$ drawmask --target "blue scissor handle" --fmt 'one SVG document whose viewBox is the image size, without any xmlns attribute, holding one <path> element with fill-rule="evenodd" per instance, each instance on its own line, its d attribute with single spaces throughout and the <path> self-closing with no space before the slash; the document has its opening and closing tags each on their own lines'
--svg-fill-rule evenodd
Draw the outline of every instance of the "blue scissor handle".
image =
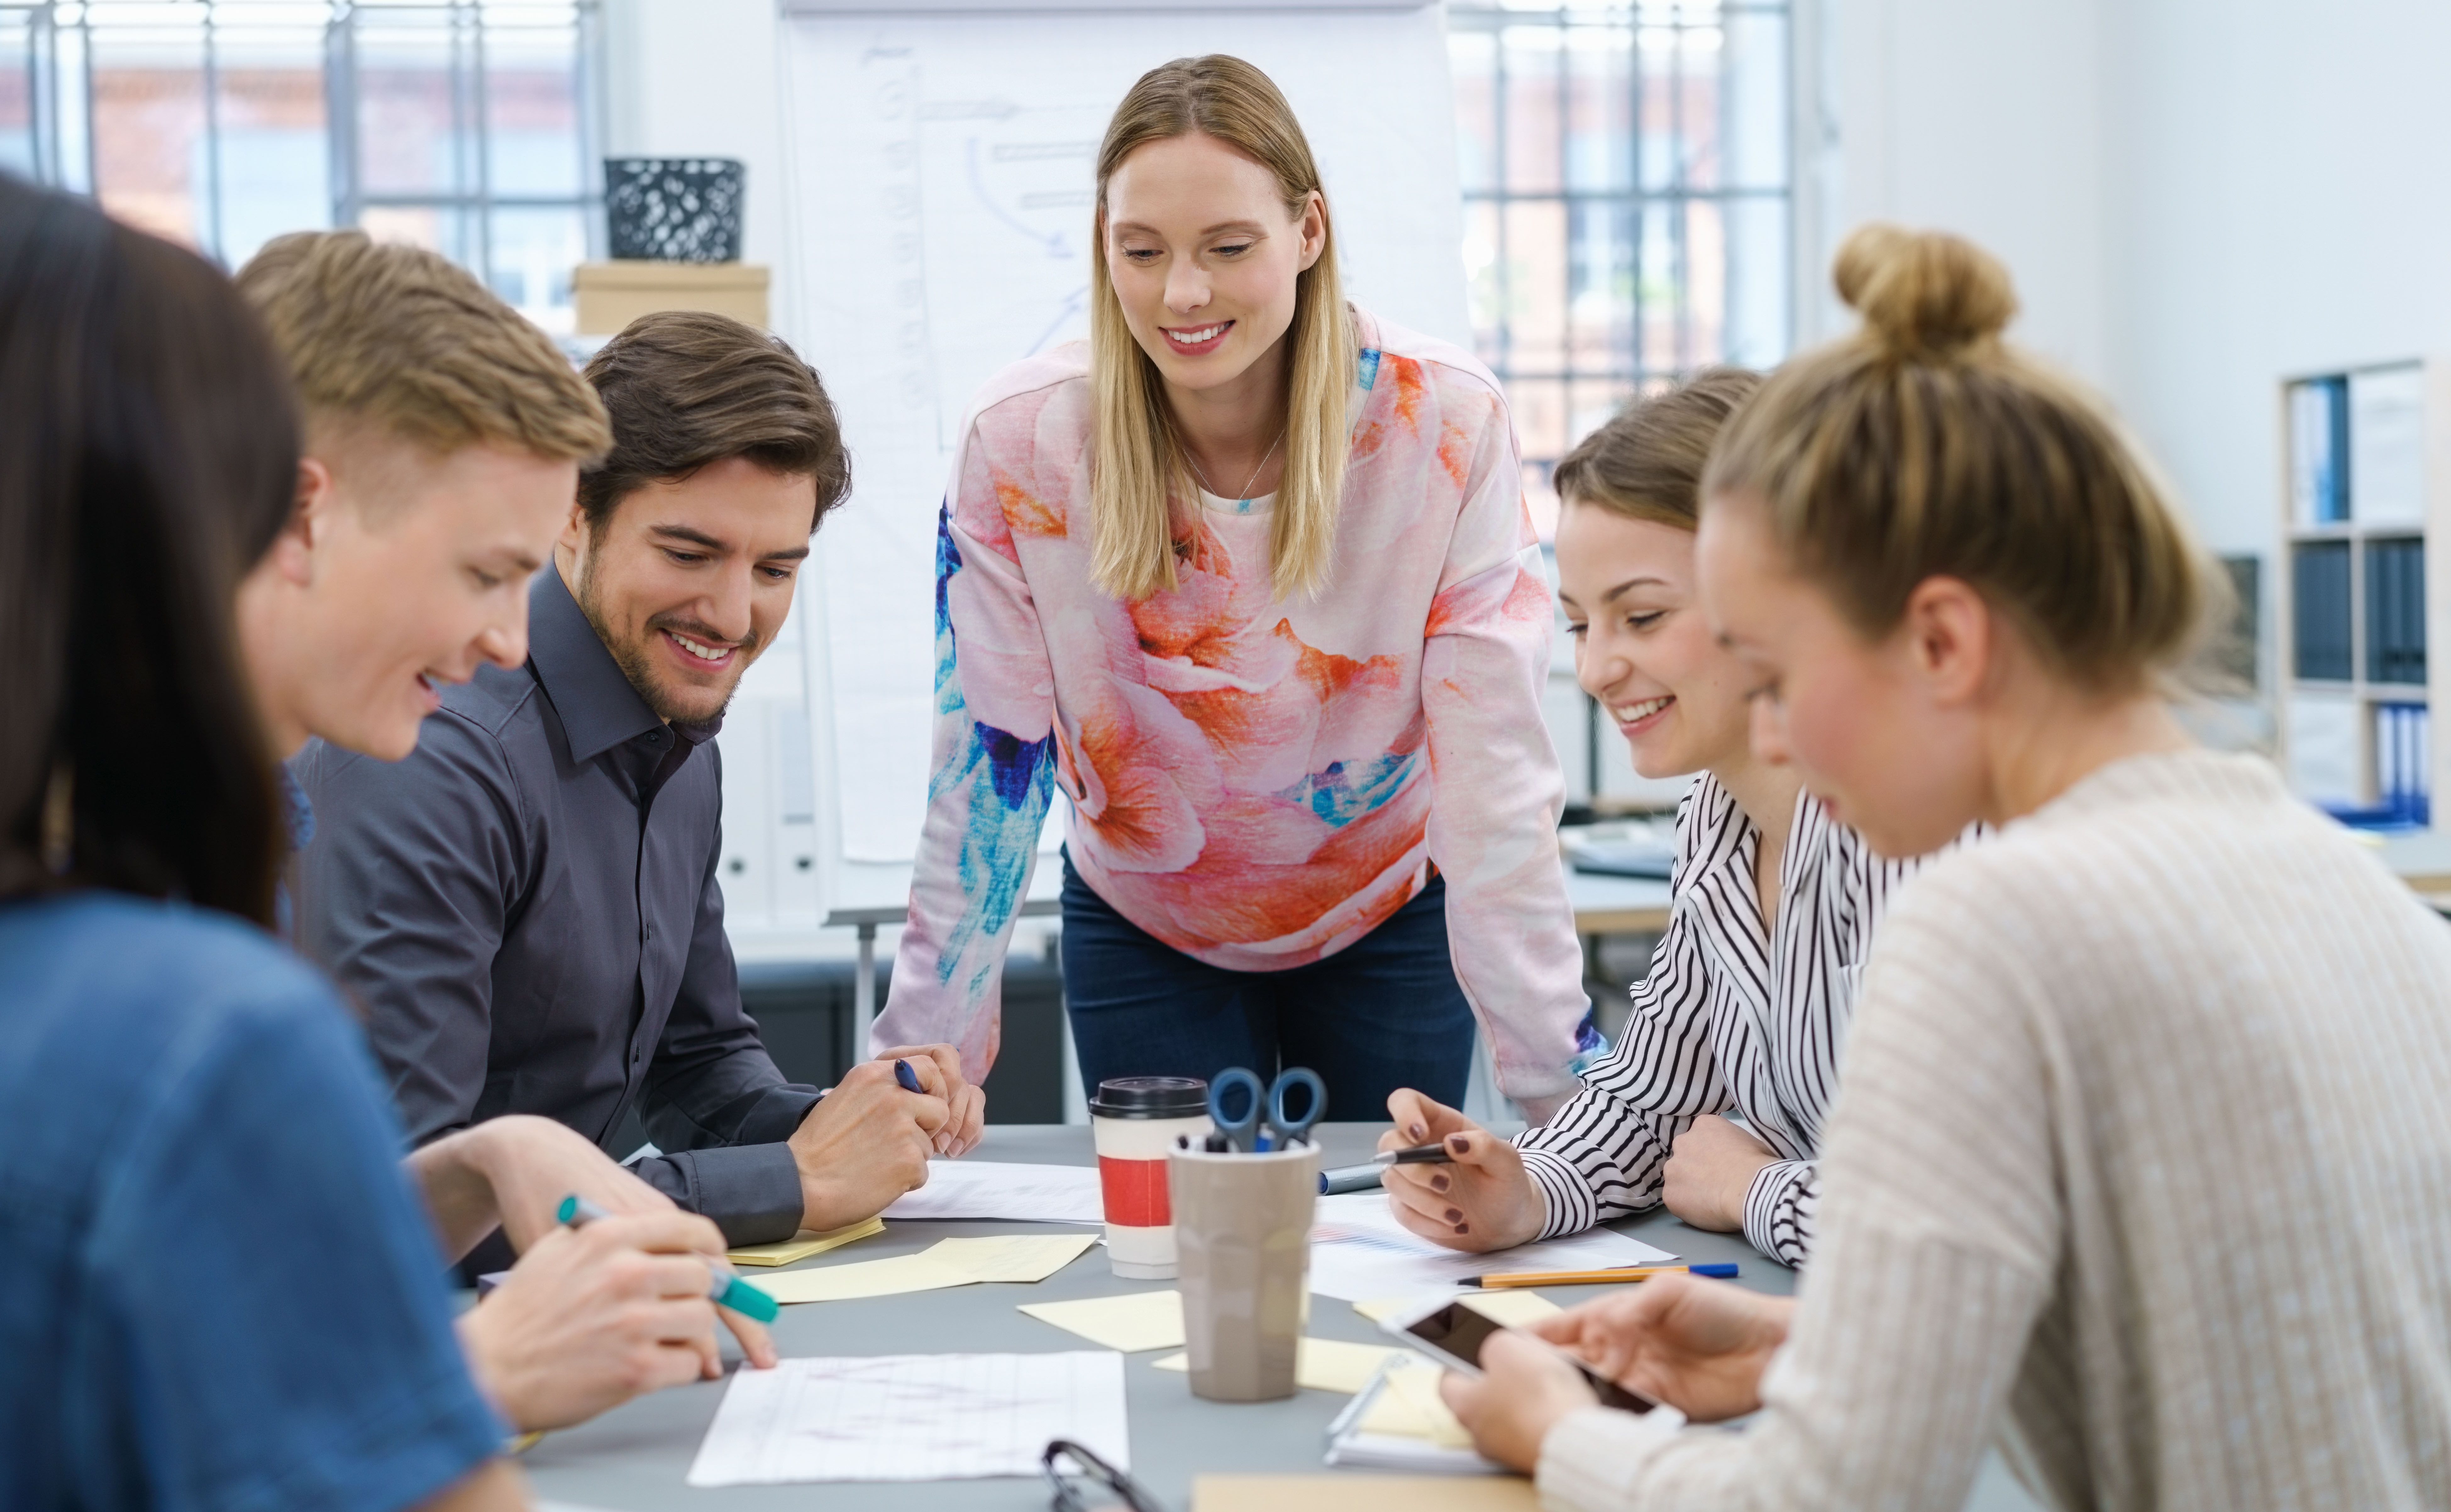
<svg viewBox="0 0 2451 1512">
<path fill-rule="evenodd" d="M 1275 1136 L 1267 1148 L 1284 1149 L 1297 1140 L 1306 1140 L 1310 1130 L 1324 1112 L 1326 1096 L 1323 1079 L 1314 1071 L 1305 1068 L 1291 1068 L 1280 1073 L 1270 1090 L 1268 1122 Z M 1304 1115 L 1298 1121 L 1288 1118 L 1285 1109 L 1287 1091 L 1296 1088 L 1305 1089 L 1308 1094 Z"/>
<path fill-rule="evenodd" d="M 1232 1068 L 1218 1073 L 1211 1081 L 1208 1093 L 1208 1109 L 1210 1119 L 1219 1132 L 1228 1137 L 1235 1149 L 1248 1152 L 1255 1149 L 1257 1129 L 1265 1112 L 1265 1096 L 1257 1075 L 1245 1068 Z M 1239 1118 L 1228 1118 L 1225 1111 L 1225 1097 L 1228 1089 L 1241 1087 L 1247 1094 L 1245 1109 Z"/>
</svg>

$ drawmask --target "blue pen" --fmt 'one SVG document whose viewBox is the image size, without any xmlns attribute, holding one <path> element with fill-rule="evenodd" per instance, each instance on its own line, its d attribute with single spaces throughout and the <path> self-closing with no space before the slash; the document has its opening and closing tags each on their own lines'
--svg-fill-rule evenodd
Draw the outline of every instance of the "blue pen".
<svg viewBox="0 0 2451 1512">
<path fill-rule="evenodd" d="M 893 1062 L 895 1078 L 899 1086 L 904 1090 L 913 1093 L 925 1094 L 926 1090 L 918 1079 L 913 1070 L 906 1060 L 897 1059 Z"/>
<path fill-rule="evenodd" d="M 764 1324 L 774 1322 L 779 1313 L 779 1305 L 767 1293 L 727 1270 L 713 1273 L 708 1295 L 719 1305 Z M 558 1208 L 557 1217 L 561 1224 L 576 1228 L 608 1214 L 576 1193 L 565 1197 Z"/>
<path fill-rule="evenodd" d="M 1686 1273 L 1702 1277 L 1732 1279 L 1738 1275 L 1738 1266 L 1734 1263 L 1696 1263 L 1554 1271 L 1500 1273 L 1463 1278 L 1460 1286 L 1495 1289 L 1520 1287 L 1638 1282 L 1668 1273 Z"/>
</svg>

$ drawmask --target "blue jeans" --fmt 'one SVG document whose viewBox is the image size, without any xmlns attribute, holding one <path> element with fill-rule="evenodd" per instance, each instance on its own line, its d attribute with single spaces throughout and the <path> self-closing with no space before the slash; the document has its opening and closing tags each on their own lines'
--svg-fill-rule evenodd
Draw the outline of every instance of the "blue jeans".
<svg viewBox="0 0 2451 1512">
<path fill-rule="evenodd" d="M 1063 864 L 1061 948 L 1066 997 L 1085 1091 L 1109 1077 L 1182 1074 L 1209 1080 L 1227 1067 L 1250 1067 L 1266 1082 L 1283 1067 L 1306 1066 L 1321 1075 L 1327 1090 L 1327 1119 L 1382 1122 L 1390 1091 L 1410 1086 L 1454 1108 L 1462 1105 L 1469 1074 L 1476 1026 L 1448 953 L 1443 881 L 1434 875 L 1425 890 L 1359 940 L 1323 960 L 1279 972 L 1238 972 L 1206 964 L 1160 941 L 1122 916 L 1077 875 L 1067 855 Z"/>
</svg>

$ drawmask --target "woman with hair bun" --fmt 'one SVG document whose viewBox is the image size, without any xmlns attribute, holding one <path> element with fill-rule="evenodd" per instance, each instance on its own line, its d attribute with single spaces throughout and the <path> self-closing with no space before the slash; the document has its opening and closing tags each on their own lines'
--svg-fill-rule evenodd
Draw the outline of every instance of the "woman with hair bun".
<svg viewBox="0 0 2451 1512">
<path fill-rule="evenodd" d="M 2451 1498 L 2451 1127 L 2423 1114 L 2451 1084 L 2451 933 L 2369 854 L 2291 795 L 2263 759 L 2199 749 L 2170 713 L 2163 687 L 2218 602 L 2205 561 L 2152 474 L 2098 401 L 2000 342 L 2015 300 L 2000 265 L 1957 238 L 1874 228 L 1850 239 L 1836 276 L 1863 331 L 1790 363 L 1733 424 L 1707 474 L 1698 555 L 1707 613 L 1754 675 L 1757 739 L 1882 854 L 1920 854 L 1979 819 L 2007 826 L 1998 838 L 1936 860 L 1892 902 L 1869 959 L 1822 1162 L 1819 1227 L 1811 1280 L 1794 1302 L 1678 1277 L 1649 1283 L 1535 1327 L 1664 1406 L 1641 1416 L 1598 1407 L 1573 1370 L 1526 1340 L 1494 1339 L 1477 1381 L 1449 1378 L 1447 1395 L 1486 1453 L 1538 1473 L 1546 1507 L 1861 1506 L 1954 1512 L 2003 1425 L 2019 1476 L 2056 1505 L 2119 1508 L 2442 1508 Z M 1759 1410 L 1742 1435 L 1683 1426 Z"/>
<path fill-rule="evenodd" d="M 1344 302 L 1320 172 L 1290 108 L 1265 73 L 1235 57 L 1211 56 L 1173 61 L 1142 76 L 1116 110 L 1097 156 L 1090 341 L 1023 360 L 989 382 L 966 428 L 939 530 L 935 761 L 904 933 L 877 1043 L 950 1041 L 977 1081 L 994 1059 L 1002 961 L 1054 789 L 1069 800 L 1062 936 L 1067 1003 L 1084 1080 L 1306 1064 L 1324 1078 L 1331 1117 L 1373 1116 L 1402 1085 L 1461 1101 L 1478 1016 L 1502 1090 L 1540 1119 L 1576 1088 L 1570 1064 L 1596 1042 L 1554 835 L 1563 784 L 1539 715 L 1552 619 L 1504 399 L 1488 371 L 1460 349 L 1398 328 Z"/>
</svg>

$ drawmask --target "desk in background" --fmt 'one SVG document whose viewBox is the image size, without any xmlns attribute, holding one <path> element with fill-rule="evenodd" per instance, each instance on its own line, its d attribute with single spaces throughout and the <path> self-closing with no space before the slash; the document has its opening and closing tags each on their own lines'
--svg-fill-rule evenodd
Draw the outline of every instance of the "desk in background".
<svg viewBox="0 0 2451 1512">
<path fill-rule="evenodd" d="M 584 1425 L 548 1435 L 522 1458 L 539 1498 L 613 1512 L 651 1508 L 698 1512 L 828 1512 L 858 1508 L 1044 1512 L 1049 1493 L 1040 1480 L 807 1484 L 695 1489 L 684 1479 L 727 1383 L 677 1387 L 630 1404 Z M 1087 1347 L 1083 1340 L 1017 1312 L 1017 1305 L 1171 1288 L 1174 1282 L 1128 1282 L 1110 1275 L 1104 1249 L 1094 1247 L 1066 1269 L 1035 1286 L 986 1285 L 864 1301 L 787 1306 L 773 1331 L 785 1356 L 951 1352 L 1048 1352 Z M 1173 1512 L 1189 1512 L 1191 1479 L 1201 1473 L 1323 1474 L 1325 1426 L 1350 1398 L 1309 1389 L 1276 1404 L 1223 1404 L 1192 1398 L 1186 1375 L 1154 1369 L 1161 1349 L 1126 1356 L 1133 1474 Z M 1661 1211 L 1615 1226 L 1690 1261 L 1738 1261 L 1745 1286 L 1779 1295 L 1793 1290 L 1794 1272 L 1754 1252 L 1738 1236 L 1696 1232 Z M 1087 1128 L 993 1126 L 971 1160 L 1085 1165 L 1094 1163 Z M 1041 1226 L 986 1222 L 892 1222 L 887 1234 L 814 1261 L 817 1265 L 916 1251 L 944 1237 L 1029 1231 Z M 1386 1337 L 1342 1301 L 1314 1295 L 1309 1334 L 1377 1344 Z M 1346 1124 L 1320 1128 L 1326 1163 L 1363 1159 L 1383 1126 Z M 1968 1512 L 2027 1512 L 2031 1506 L 1993 1464 Z M 1566 1287 L 1543 1293 L 1569 1306 L 1598 1294 L 1594 1289 Z"/>
<path fill-rule="evenodd" d="M 1585 939 L 1587 957 L 1593 941 L 1601 934 L 1665 932 L 1670 908 L 1670 892 L 1667 882 L 1579 874 L 1569 870 L 1565 874 L 1578 934 Z M 879 928 L 905 924 L 908 905 L 898 904 L 841 908 L 829 913 L 824 922 L 827 928 L 852 928 L 856 932 L 857 960 L 853 992 L 853 1045 L 856 1053 L 864 1052 L 876 1010 L 880 970 L 875 952 Z M 1021 918 L 1053 917 L 1060 913 L 1059 902 L 1051 889 L 1034 885 L 1019 912 Z M 1042 863 L 1032 882 L 1037 885 L 1057 870 Z M 2451 890 L 2451 876 L 2444 877 L 2444 886 Z"/>
</svg>

